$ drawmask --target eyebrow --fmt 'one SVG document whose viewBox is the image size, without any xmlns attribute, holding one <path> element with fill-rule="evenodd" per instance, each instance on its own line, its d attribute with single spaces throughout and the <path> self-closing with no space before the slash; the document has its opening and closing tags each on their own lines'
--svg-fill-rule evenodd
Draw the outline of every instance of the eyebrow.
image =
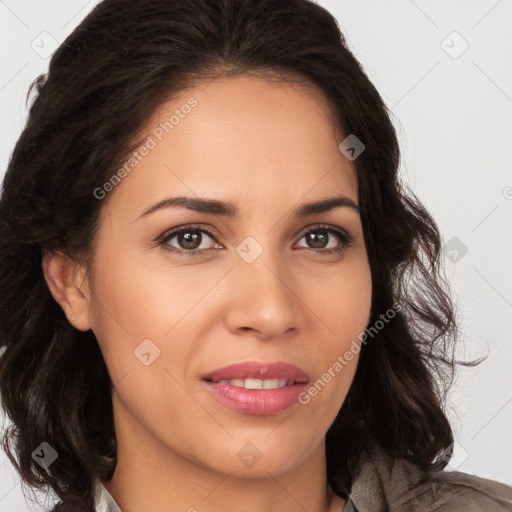
<svg viewBox="0 0 512 512">
<path fill-rule="evenodd" d="M 238 208 L 231 203 L 213 199 L 197 198 L 193 197 L 179 196 L 164 199 L 146 208 L 139 218 L 145 217 L 156 211 L 172 207 L 184 207 L 195 212 L 219 215 L 229 217 L 235 217 L 239 212 Z M 320 213 L 324 213 L 340 207 L 348 207 L 360 215 L 360 208 L 351 198 L 344 196 L 337 196 L 304 204 L 294 210 L 294 218 L 302 218 Z"/>
</svg>

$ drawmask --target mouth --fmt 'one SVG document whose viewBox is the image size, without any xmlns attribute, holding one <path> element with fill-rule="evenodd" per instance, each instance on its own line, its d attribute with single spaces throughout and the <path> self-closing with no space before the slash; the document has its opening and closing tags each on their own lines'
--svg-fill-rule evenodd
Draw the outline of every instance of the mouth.
<svg viewBox="0 0 512 512">
<path fill-rule="evenodd" d="M 284 362 L 271 363 L 245 362 L 221 368 L 202 376 L 202 380 L 210 393 L 223 404 L 245 414 L 260 415 L 270 415 L 279 414 L 296 403 L 300 394 L 306 387 L 309 381 L 308 374 L 296 366 Z"/>
</svg>

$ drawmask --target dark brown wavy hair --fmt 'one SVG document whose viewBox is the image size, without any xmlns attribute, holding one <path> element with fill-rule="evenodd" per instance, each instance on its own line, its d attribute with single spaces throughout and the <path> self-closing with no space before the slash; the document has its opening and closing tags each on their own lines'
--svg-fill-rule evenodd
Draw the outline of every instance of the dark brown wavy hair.
<svg viewBox="0 0 512 512">
<path fill-rule="evenodd" d="M 47 74 L 37 77 L 28 93 L 34 96 L 25 128 L 15 145 L 4 180 L 0 206 L 0 390 L 3 406 L 11 423 L 3 437 L 3 446 L 27 487 L 53 490 L 69 510 L 93 510 L 93 478 L 111 479 L 116 465 L 116 444 L 111 396 L 112 382 L 93 332 L 74 329 L 50 293 L 42 273 L 42 251 L 58 250 L 82 262 L 91 262 L 100 210 L 105 203 L 92 194 L 120 168 L 126 155 L 139 144 L 140 131 L 157 108 L 183 89 L 217 77 L 249 75 L 299 82 L 323 92 L 343 133 L 356 135 L 367 146 L 356 162 L 362 223 L 372 276 L 371 326 L 395 304 L 400 306 L 396 316 L 362 347 L 354 382 L 326 438 L 328 482 L 336 493 L 345 497 L 362 450 L 371 442 L 378 442 L 390 455 L 411 460 L 425 471 L 444 468 L 449 458 L 445 451 L 453 442 L 452 430 L 444 412 L 446 393 L 452 383 L 456 364 L 454 353 L 457 328 L 455 311 L 442 266 L 441 237 L 436 223 L 417 197 L 398 180 L 399 149 L 389 110 L 348 47 L 335 19 L 327 10 L 308 0 L 103 0 L 53 54 Z M 45 440 L 58 452 L 58 460 L 45 471 L 30 455 Z"/>
</svg>

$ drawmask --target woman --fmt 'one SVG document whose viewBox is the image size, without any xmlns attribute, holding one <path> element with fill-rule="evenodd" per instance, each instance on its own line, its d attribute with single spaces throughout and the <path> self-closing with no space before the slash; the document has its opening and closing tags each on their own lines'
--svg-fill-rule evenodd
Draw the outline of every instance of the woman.
<svg viewBox="0 0 512 512">
<path fill-rule="evenodd" d="M 0 386 L 3 405 L 12 422 L 4 447 L 27 485 L 51 488 L 60 499 L 55 511 L 227 511 L 327 511 L 512 510 L 512 490 L 504 484 L 446 470 L 454 435 L 441 406 L 454 366 L 453 351 L 456 329 L 452 303 L 440 267 L 440 237 L 437 225 L 412 192 L 406 193 L 397 176 L 399 153 L 396 136 L 382 100 L 347 47 L 331 14 L 309 0 L 146 0 L 104 0 L 54 53 L 47 76 L 36 79 L 38 93 L 7 170 L 0 206 L 1 359 Z"/>
</svg>

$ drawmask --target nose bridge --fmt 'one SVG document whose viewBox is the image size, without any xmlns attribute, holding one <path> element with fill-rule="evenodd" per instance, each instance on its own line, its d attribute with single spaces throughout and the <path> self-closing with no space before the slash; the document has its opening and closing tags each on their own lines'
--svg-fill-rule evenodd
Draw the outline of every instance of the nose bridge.
<svg viewBox="0 0 512 512">
<path fill-rule="evenodd" d="M 245 238 L 236 248 L 236 252 L 241 261 L 238 261 L 238 266 L 243 272 L 253 277 L 252 282 L 256 284 L 281 288 L 283 285 L 282 281 L 288 273 L 286 268 L 283 264 L 284 258 L 284 247 L 279 247 L 272 241 L 273 237 L 271 232 L 254 236 L 250 235 Z"/>
</svg>

